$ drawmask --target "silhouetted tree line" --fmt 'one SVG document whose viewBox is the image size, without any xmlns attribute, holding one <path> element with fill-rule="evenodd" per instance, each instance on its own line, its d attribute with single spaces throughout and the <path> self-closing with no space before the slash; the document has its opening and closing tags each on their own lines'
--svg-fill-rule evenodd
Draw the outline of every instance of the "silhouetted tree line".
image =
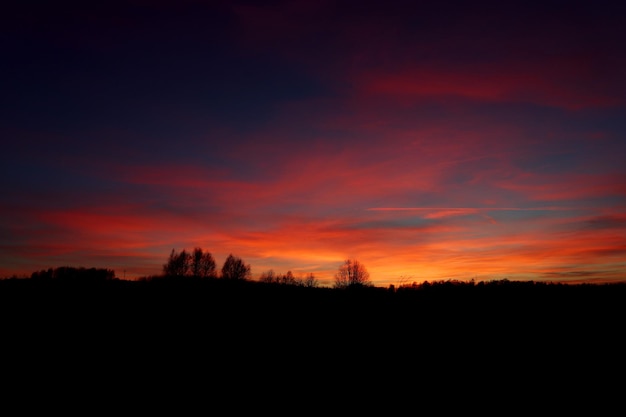
<svg viewBox="0 0 626 417">
<path fill-rule="evenodd" d="M 347 259 L 338 269 L 334 277 L 334 288 L 341 289 L 361 287 L 373 287 L 369 273 L 363 264 L 355 259 Z M 313 273 L 309 273 L 303 277 L 296 278 L 290 270 L 284 274 L 277 274 L 271 269 L 261 274 L 259 281 L 264 283 L 277 284 L 294 285 L 306 287 L 319 287 L 319 282 Z"/>
<path fill-rule="evenodd" d="M 258 280 L 263 283 L 272 284 L 293 285 L 307 287 L 317 287 L 319 284 L 319 282 L 313 273 L 309 273 L 302 277 L 295 277 L 291 271 L 287 271 L 287 273 L 283 274 L 275 273 L 273 269 L 263 272 Z"/>
<path fill-rule="evenodd" d="M 512 281 L 507 279 L 475 282 L 475 280 L 463 281 L 450 279 L 446 280 L 416 282 L 397 286 L 391 285 L 387 288 L 377 287 L 370 281 L 370 274 L 362 263 L 355 259 L 347 259 L 339 266 L 334 278 L 333 289 L 358 290 L 362 294 L 409 294 L 432 295 L 443 294 L 447 296 L 473 294 L 487 295 L 491 293 L 521 295 L 541 292 L 543 294 L 569 292 L 592 289 L 596 292 L 608 287 L 612 290 L 626 289 L 626 282 L 610 284 L 571 284 L 535 281 Z M 197 278 L 211 281 L 238 282 L 259 288 L 258 284 L 270 287 L 282 286 L 287 287 L 321 288 L 318 280 L 312 272 L 296 278 L 292 271 L 277 273 L 272 269 L 262 273 L 257 281 L 251 281 L 251 266 L 238 257 L 230 253 L 219 270 L 213 255 L 198 246 L 191 251 L 172 249 L 166 262 L 162 266 L 162 274 L 157 276 L 143 277 L 135 282 L 167 281 L 172 282 L 196 282 L 185 278 Z M 28 277 L 19 278 L 15 277 L 0 280 L 5 281 L 27 280 L 32 282 L 95 283 L 115 281 L 127 282 L 116 277 L 113 269 L 63 266 L 34 272 Z M 621 294 L 621 290 L 614 293 Z"/>
<path fill-rule="evenodd" d="M 396 292 L 410 292 L 415 291 L 424 292 L 447 291 L 455 291 L 459 292 L 471 290 L 489 290 L 520 291 L 536 289 L 541 289 L 552 290 L 578 288 L 582 289 L 603 287 L 618 288 L 626 288 L 626 282 L 620 282 L 600 284 L 585 283 L 569 284 L 558 282 L 535 281 L 531 280 L 525 281 L 516 281 L 505 278 L 503 279 L 477 282 L 473 279 L 466 281 L 451 279 L 446 280 L 424 281 L 419 283 L 403 284 L 397 287 L 391 285 L 389 289 Z"/>
<path fill-rule="evenodd" d="M 219 276 L 216 267 L 216 262 L 212 254 L 197 246 L 192 252 L 188 252 L 184 249 L 178 253 L 174 248 L 171 252 L 167 261 L 163 266 L 162 270 L 163 276 L 168 277 L 221 278 L 231 280 L 246 280 L 251 278 L 251 266 L 247 264 L 239 257 L 229 254 L 222 266 Z"/>
<path fill-rule="evenodd" d="M 167 261 L 162 268 L 162 277 L 222 278 L 229 280 L 249 280 L 251 276 L 251 266 L 238 257 L 230 254 L 224 262 L 219 274 L 216 265 L 216 261 L 211 253 L 197 246 L 193 251 L 189 252 L 185 249 L 179 252 L 173 248 Z M 346 259 L 335 274 L 333 287 L 342 289 L 360 287 L 373 287 L 369 273 L 363 264 L 355 259 Z M 307 287 L 319 287 L 319 282 L 313 273 L 309 273 L 301 277 L 295 277 L 291 271 L 281 274 L 272 269 L 262 272 L 258 281 L 267 284 L 277 284 Z"/>
<path fill-rule="evenodd" d="M 182 252 L 173 251 L 165 264 L 161 275 L 135 280 L 118 279 L 110 269 L 61 267 L 35 272 L 28 279 L 0 279 L 0 312 L 31 311 L 45 312 L 46 320 L 60 323 L 71 317 L 95 317 L 98 322 L 115 324 L 131 333 L 140 328 L 153 328 L 157 335 L 165 322 L 174 331 L 176 326 L 220 328 L 226 331 L 243 326 L 253 332 L 261 329 L 283 339 L 299 328 L 324 338 L 330 328 L 346 338 L 356 332 L 364 337 L 378 337 L 439 329 L 449 334 L 459 331 L 473 332 L 466 337 L 475 338 L 478 333 L 489 337 L 523 324 L 533 335 L 538 328 L 546 334 L 566 327 L 574 334 L 583 322 L 588 329 L 596 329 L 600 320 L 613 329 L 617 320 L 626 317 L 626 284 L 566 284 L 543 282 L 499 280 L 478 282 L 450 280 L 430 281 L 386 288 L 372 285 L 364 267 L 353 260 L 342 264 L 338 269 L 334 287 L 318 286 L 313 273 L 298 278 L 290 271 L 284 274 L 266 270 L 257 281 L 250 279 L 250 265 L 234 255 L 229 255 L 220 269 L 214 267 L 206 251 Z"/>
<path fill-rule="evenodd" d="M 163 265 L 163 274 L 167 276 L 178 277 L 186 276 L 201 277 L 216 277 L 217 275 L 215 259 L 210 252 L 206 252 L 201 248 L 197 247 L 191 252 L 187 252 L 184 248 L 180 253 L 173 249 L 170 254 L 167 263 Z"/>
<path fill-rule="evenodd" d="M 32 273 L 30 277 L 32 281 L 56 281 L 70 283 L 76 283 L 89 282 L 91 283 L 108 281 L 116 279 L 114 270 L 103 268 L 91 268 L 79 267 L 64 266 L 60 267 L 37 271 Z"/>
</svg>

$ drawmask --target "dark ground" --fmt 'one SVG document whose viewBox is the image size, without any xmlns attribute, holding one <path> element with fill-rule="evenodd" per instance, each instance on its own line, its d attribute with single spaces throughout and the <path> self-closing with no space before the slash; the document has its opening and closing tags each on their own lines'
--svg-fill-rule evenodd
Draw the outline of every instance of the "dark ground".
<svg viewBox="0 0 626 417">
<path fill-rule="evenodd" d="M 149 407 L 155 406 L 154 397 L 179 410 L 188 403 L 173 393 L 185 392 L 192 404 L 202 398 L 204 405 L 227 402 L 232 407 L 270 407 L 290 410 L 288 399 L 298 404 L 289 414 L 297 414 L 301 406 L 313 410 L 333 399 L 354 412 L 382 402 L 391 408 L 398 401 L 418 406 L 444 394 L 458 401 L 438 401 L 441 410 L 452 412 L 459 407 L 498 407 L 495 402 L 484 403 L 484 396 L 507 399 L 506 408 L 525 409 L 542 397 L 563 413 L 563 407 L 593 407 L 596 412 L 622 395 L 624 386 L 624 319 L 626 315 L 626 285 L 545 285 L 509 282 L 479 286 L 440 283 L 425 289 L 390 290 L 376 287 L 344 290 L 214 280 L 164 279 L 147 282 L 112 280 L 91 283 L 21 280 L 0 280 L 5 379 L 23 387 L 67 387 L 67 394 L 92 396 L 106 408 L 125 395 L 136 400 L 142 394 L 151 398 Z M 233 395 L 258 399 L 259 403 L 229 400 Z M 595 392 L 603 393 L 604 402 L 598 402 Z M 566 405 L 556 398 L 567 398 Z"/>
</svg>

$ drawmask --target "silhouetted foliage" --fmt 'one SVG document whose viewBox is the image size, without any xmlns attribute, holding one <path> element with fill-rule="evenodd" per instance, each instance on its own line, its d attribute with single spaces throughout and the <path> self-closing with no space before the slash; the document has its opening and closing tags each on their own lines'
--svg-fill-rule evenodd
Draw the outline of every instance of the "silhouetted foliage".
<svg viewBox="0 0 626 417">
<path fill-rule="evenodd" d="M 190 270 L 191 262 L 191 255 L 184 249 L 179 253 L 173 248 L 168 259 L 167 263 L 163 265 L 163 274 L 167 276 L 175 276 L 179 277 L 187 275 Z"/>
<path fill-rule="evenodd" d="M 262 272 L 259 278 L 259 281 L 265 283 L 273 283 L 277 282 L 278 278 L 276 273 L 275 273 L 273 269 L 270 269 L 270 270 Z"/>
<path fill-rule="evenodd" d="M 163 265 L 163 275 L 170 277 L 184 277 L 213 278 L 217 276 L 216 263 L 214 257 L 210 252 L 206 251 L 199 247 L 197 247 L 190 253 L 184 249 L 179 253 L 173 248 L 170 254 L 167 263 Z"/>
<path fill-rule="evenodd" d="M 293 285 L 307 287 L 316 287 L 320 284 L 312 272 L 303 277 L 296 278 L 290 270 L 285 274 L 279 274 L 275 273 L 273 269 L 264 272 L 259 276 L 259 281 L 263 283 L 274 284 L 278 284 Z"/>
<path fill-rule="evenodd" d="M 31 279 L 35 281 L 57 281 L 71 283 L 83 283 L 87 282 L 91 283 L 98 282 L 102 282 L 115 279 L 115 273 L 112 269 L 98 268 L 92 268 L 61 266 L 63 267 L 51 268 L 47 270 L 43 270 L 31 273 Z"/>
<path fill-rule="evenodd" d="M 353 259 L 347 259 L 339 268 L 335 276 L 334 288 L 344 288 L 362 286 L 371 286 L 370 276 L 364 265 L 357 260 Z"/>
<path fill-rule="evenodd" d="M 305 277 L 301 279 L 301 285 L 305 287 L 312 288 L 318 287 L 319 286 L 319 282 L 313 273 L 308 273 Z"/>
<path fill-rule="evenodd" d="M 200 247 L 196 247 L 192 253 L 191 258 L 191 274 L 196 277 L 206 278 L 207 277 L 216 277 L 216 263 L 213 256 L 210 252 L 204 252 Z"/>
<path fill-rule="evenodd" d="M 260 282 L 269 283 L 283 284 L 290 285 L 297 285 L 298 283 L 296 279 L 291 271 L 287 271 L 287 273 L 283 274 L 277 274 L 271 269 L 262 273 L 259 279 Z"/>
<path fill-rule="evenodd" d="M 221 276 L 223 279 L 236 280 L 246 280 L 250 278 L 251 274 L 251 266 L 244 263 L 242 259 L 231 254 L 229 254 L 222 267 L 221 272 Z"/>
</svg>

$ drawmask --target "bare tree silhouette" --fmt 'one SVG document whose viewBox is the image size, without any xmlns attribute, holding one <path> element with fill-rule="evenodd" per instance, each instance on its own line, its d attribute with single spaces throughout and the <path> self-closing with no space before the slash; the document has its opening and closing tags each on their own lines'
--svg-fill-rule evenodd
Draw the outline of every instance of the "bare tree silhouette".
<svg viewBox="0 0 626 417">
<path fill-rule="evenodd" d="M 204 252 L 200 247 L 196 247 L 191 255 L 191 267 L 190 265 L 191 274 L 196 277 L 200 277 L 204 278 L 209 277 L 216 277 L 216 263 L 213 256 L 210 252 Z"/>
<path fill-rule="evenodd" d="M 355 259 L 347 259 L 339 268 L 335 275 L 335 279 L 334 288 L 343 288 L 359 286 L 371 286 L 370 275 L 364 265 Z"/>
<path fill-rule="evenodd" d="M 222 267 L 221 274 L 222 278 L 227 279 L 242 280 L 246 280 L 250 278 L 251 274 L 251 269 L 250 265 L 244 263 L 244 261 L 240 258 L 229 254 Z"/>
<path fill-rule="evenodd" d="M 318 287 L 319 283 L 317 279 L 313 273 L 308 273 L 305 277 L 300 279 L 301 285 L 306 287 L 313 288 Z"/>
<path fill-rule="evenodd" d="M 261 273 L 259 281 L 265 283 L 290 285 L 314 288 L 320 286 L 318 281 L 313 273 L 309 273 L 305 276 L 295 277 L 291 270 L 284 274 L 277 273 L 272 269 L 270 269 Z"/>
<path fill-rule="evenodd" d="M 183 276 L 187 275 L 190 269 L 191 259 L 191 255 L 184 249 L 179 253 L 173 248 L 168 259 L 167 263 L 163 265 L 163 274 L 167 276 Z"/>
</svg>

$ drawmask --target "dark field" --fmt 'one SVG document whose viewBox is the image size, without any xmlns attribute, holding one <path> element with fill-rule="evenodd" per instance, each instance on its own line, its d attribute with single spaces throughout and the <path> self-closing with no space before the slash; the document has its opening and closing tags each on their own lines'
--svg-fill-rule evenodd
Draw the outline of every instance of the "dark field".
<svg viewBox="0 0 626 417">
<path fill-rule="evenodd" d="M 84 387 L 113 380 L 115 389 L 128 393 L 194 390 L 202 388 L 201 397 L 221 402 L 224 391 L 261 395 L 264 405 L 279 394 L 299 402 L 318 398 L 309 406 L 315 408 L 337 394 L 345 402 L 345 394 L 369 401 L 384 395 L 403 395 L 401 402 L 411 401 L 417 390 L 433 391 L 459 389 L 466 395 L 480 395 L 486 391 L 519 401 L 518 395 L 550 396 L 550 392 L 577 389 L 585 385 L 609 390 L 623 387 L 624 329 L 626 285 L 620 284 L 568 285 L 500 281 L 482 284 L 444 282 L 417 289 L 354 288 L 350 289 L 311 288 L 246 281 L 163 278 L 143 282 L 116 280 L 88 282 L 37 281 L 30 279 L 0 280 L 1 315 L 3 323 L 5 369 L 18 370 L 13 377 L 22 384 L 56 384 L 60 375 L 70 378 L 72 389 L 83 392 Z"/>
</svg>

